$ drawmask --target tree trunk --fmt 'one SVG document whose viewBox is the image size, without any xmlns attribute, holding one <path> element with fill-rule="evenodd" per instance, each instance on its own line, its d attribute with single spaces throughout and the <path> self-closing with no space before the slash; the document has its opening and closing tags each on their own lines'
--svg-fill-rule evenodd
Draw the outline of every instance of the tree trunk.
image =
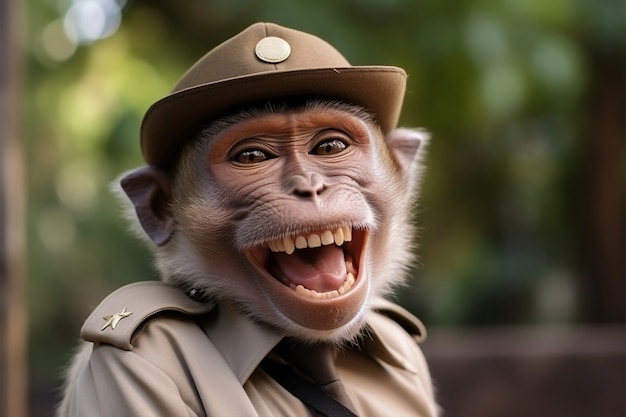
<svg viewBox="0 0 626 417">
<path fill-rule="evenodd" d="M 592 51 L 590 96 L 588 102 L 583 160 L 584 164 L 581 185 L 581 222 L 582 229 L 580 258 L 582 265 L 583 291 L 587 292 L 589 302 L 585 318 L 598 323 L 626 322 L 626 232 L 626 211 L 624 173 L 626 149 L 626 58 L 617 51 Z"/>
<path fill-rule="evenodd" d="M 24 286 L 23 259 L 24 244 L 23 215 L 24 207 L 23 188 L 24 190 L 22 159 L 18 137 L 19 113 L 18 95 L 20 55 L 18 45 L 18 0 L 0 0 L 0 416 L 23 417 L 27 416 L 26 385 L 26 312 L 24 300 Z"/>
</svg>

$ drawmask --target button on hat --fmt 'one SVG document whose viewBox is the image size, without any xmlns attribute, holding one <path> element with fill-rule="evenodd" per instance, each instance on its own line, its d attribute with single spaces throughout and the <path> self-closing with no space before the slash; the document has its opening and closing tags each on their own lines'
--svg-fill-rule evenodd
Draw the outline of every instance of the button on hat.
<svg viewBox="0 0 626 417">
<path fill-rule="evenodd" d="M 332 46 L 316 36 L 270 23 L 256 23 L 214 48 L 196 62 L 180 79 L 170 94 L 154 103 L 145 114 L 141 128 L 141 147 L 146 164 L 167 168 L 173 165 L 182 147 L 199 126 L 229 111 L 254 102 L 300 96 L 311 96 L 342 100 L 364 107 L 374 115 L 383 132 L 389 132 L 397 125 L 405 91 L 406 73 L 401 68 L 389 66 L 353 66 Z"/>
<path fill-rule="evenodd" d="M 255 50 L 256 56 L 261 60 L 270 63 L 279 63 L 285 61 L 289 56 L 291 52 L 291 48 L 288 42 L 281 38 L 272 36 L 270 36 L 260 40 L 257 44 Z"/>
</svg>

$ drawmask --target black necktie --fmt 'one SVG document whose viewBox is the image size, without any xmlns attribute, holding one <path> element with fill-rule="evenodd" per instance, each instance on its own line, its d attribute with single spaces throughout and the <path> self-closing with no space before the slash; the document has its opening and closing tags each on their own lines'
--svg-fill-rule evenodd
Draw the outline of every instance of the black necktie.
<svg viewBox="0 0 626 417">
<path fill-rule="evenodd" d="M 292 370 L 275 362 L 265 364 L 264 369 L 282 385 L 296 396 L 323 415 L 344 416 L 356 416 L 352 402 L 338 376 L 335 367 L 335 350 L 326 344 L 300 345 L 294 345 L 284 341 L 276 347 L 275 352 L 295 370 Z M 310 389 L 307 388 L 307 379 L 311 381 Z M 324 396 L 334 399 L 327 402 Z"/>
</svg>

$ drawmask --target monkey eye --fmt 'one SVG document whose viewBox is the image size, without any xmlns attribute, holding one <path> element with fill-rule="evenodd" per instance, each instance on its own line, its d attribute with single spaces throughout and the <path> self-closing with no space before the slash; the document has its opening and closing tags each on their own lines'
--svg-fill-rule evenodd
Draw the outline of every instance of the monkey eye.
<svg viewBox="0 0 626 417">
<path fill-rule="evenodd" d="M 313 149 L 311 153 L 317 155 L 330 155 L 339 153 L 345 150 L 349 146 L 345 142 L 339 139 L 329 139 L 321 142 Z"/>
<path fill-rule="evenodd" d="M 262 150 L 258 149 L 249 149 L 241 152 L 235 155 L 236 156 L 232 159 L 236 162 L 243 164 L 253 164 L 262 162 L 272 158 L 267 153 Z"/>
</svg>

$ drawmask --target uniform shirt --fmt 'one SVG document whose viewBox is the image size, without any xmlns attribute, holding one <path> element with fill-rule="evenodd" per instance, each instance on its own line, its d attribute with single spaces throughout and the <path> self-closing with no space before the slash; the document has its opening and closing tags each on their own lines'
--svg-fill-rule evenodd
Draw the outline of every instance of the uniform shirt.
<svg viewBox="0 0 626 417">
<path fill-rule="evenodd" d="M 159 282 L 142 282 L 123 287 L 107 297 L 85 322 L 81 334 L 87 342 L 71 367 L 75 378 L 69 382 L 63 402 L 58 411 L 59 416 L 103 417 L 198 416 L 312 416 L 311 411 L 260 368 L 259 364 L 281 340 L 281 335 L 232 308 L 212 302 L 203 303 L 191 299 L 178 289 Z M 388 301 L 380 300 L 366 319 L 367 327 L 358 342 L 338 350 L 336 357 L 337 372 L 359 416 L 419 416 L 430 417 L 438 415 L 427 365 L 415 340 L 425 337 L 423 325 L 406 311 Z M 116 322 L 115 330 L 109 323 L 114 315 L 122 312 L 126 314 Z"/>
</svg>

